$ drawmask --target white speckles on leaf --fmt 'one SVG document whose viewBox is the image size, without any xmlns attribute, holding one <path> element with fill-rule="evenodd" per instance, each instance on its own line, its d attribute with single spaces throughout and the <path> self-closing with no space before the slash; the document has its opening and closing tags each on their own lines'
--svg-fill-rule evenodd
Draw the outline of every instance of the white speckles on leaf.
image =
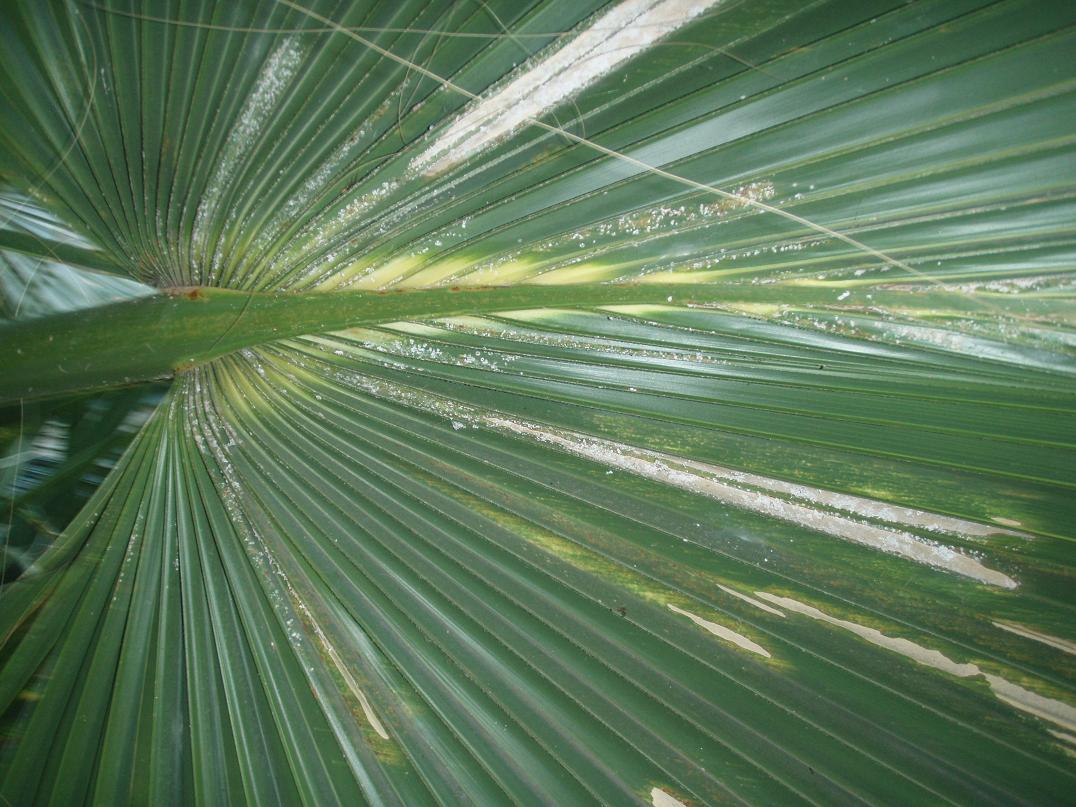
<svg viewBox="0 0 1076 807">
<path fill-rule="evenodd" d="M 209 256 L 211 223 L 216 216 L 226 188 L 272 115 L 283 93 L 295 75 L 304 55 L 304 50 L 296 37 L 287 37 L 268 57 L 248 98 L 226 142 L 217 165 L 202 197 L 196 214 L 192 242 L 203 251 L 203 259 L 212 262 L 210 267 L 198 266 L 196 279 L 199 284 L 213 284 L 219 272 L 222 256 L 218 248 L 211 260 Z"/>
<path fill-rule="evenodd" d="M 981 582 L 1005 588 L 1016 588 L 1017 582 L 1004 574 L 986 567 L 976 559 L 943 545 L 933 543 L 907 532 L 884 528 L 731 484 L 739 479 L 727 469 L 678 458 L 624 444 L 565 431 L 552 431 L 518 421 L 501 418 L 488 418 L 489 425 L 519 434 L 528 435 L 576 454 L 739 507 L 796 524 L 855 543 L 959 574 Z M 764 480 L 770 487 L 779 481 L 751 475 L 753 479 Z"/>
</svg>

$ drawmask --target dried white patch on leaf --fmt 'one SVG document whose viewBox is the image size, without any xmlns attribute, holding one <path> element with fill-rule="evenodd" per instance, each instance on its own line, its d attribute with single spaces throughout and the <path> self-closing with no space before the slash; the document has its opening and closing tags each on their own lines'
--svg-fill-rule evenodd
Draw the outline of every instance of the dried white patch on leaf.
<svg viewBox="0 0 1076 807">
<path fill-rule="evenodd" d="M 1018 623 L 992 621 L 993 625 L 998 628 L 1015 634 L 1053 647 L 1067 653 L 1076 655 L 1076 643 L 1071 641 L 1040 632 Z"/>
<path fill-rule="evenodd" d="M 734 597 L 746 602 L 764 611 L 782 617 L 786 617 L 783 612 L 752 597 L 737 591 L 724 585 L 718 584 L 718 588 Z"/>
<path fill-rule="evenodd" d="M 578 93 L 660 39 L 681 27 L 715 4 L 716 0 L 624 0 L 605 13 L 564 45 L 543 57 L 530 60 L 524 72 L 468 109 L 447 128 L 427 150 L 412 161 L 410 169 L 427 174 L 440 173 L 470 158 Z"/>
<path fill-rule="evenodd" d="M 994 516 L 990 518 L 1000 525 L 1011 527 L 1018 527 L 1023 525 L 1020 521 L 1002 517 Z"/>
<path fill-rule="evenodd" d="M 770 658 L 771 654 L 758 644 L 746 637 L 724 626 L 706 619 L 669 603 L 667 607 L 674 612 L 689 618 L 698 625 L 722 639 L 746 650 Z"/>
<path fill-rule="evenodd" d="M 323 646 L 327 651 L 334 664 L 347 684 L 349 689 L 359 702 L 362 710 L 367 720 L 376 733 L 383 739 L 390 739 L 382 724 L 375 714 L 371 705 L 345 664 L 331 644 L 327 640 L 323 640 Z"/>
<path fill-rule="evenodd" d="M 996 697 L 1009 705 L 1061 726 L 1072 732 L 1076 732 L 1076 709 L 1060 701 L 1042 696 L 997 676 L 983 673 Z"/>
<path fill-rule="evenodd" d="M 976 664 L 955 662 L 939 651 L 927 648 L 907 639 L 887 636 L 876 629 L 829 615 L 812 606 L 787 597 L 783 597 L 756 590 L 757 596 L 793 612 L 843 628 L 880 647 L 900 654 L 922 665 L 962 678 L 981 676 L 987 681 L 995 697 L 1010 706 L 1063 727 L 1071 731 L 1076 731 L 1076 708 L 1058 700 L 1046 697 L 1011 682 L 999 676 L 985 672 Z"/>
<path fill-rule="evenodd" d="M 841 515 L 813 508 L 754 490 L 748 490 L 729 483 L 749 477 L 764 482 L 773 490 L 787 483 L 675 457 L 611 441 L 598 439 L 567 431 L 552 431 L 518 421 L 490 416 L 484 419 L 489 425 L 533 437 L 581 456 L 730 504 L 924 564 L 956 573 L 981 582 L 1005 588 L 1015 588 L 1018 584 L 1005 574 L 988 568 L 974 558 L 943 545 L 934 544 L 912 534 L 856 521 Z M 798 486 L 805 491 L 814 490 L 817 501 L 827 492 Z"/>
<path fill-rule="evenodd" d="M 845 629 L 876 645 L 905 656 L 919 663 L 959 677 L 968 677 L 977 675 L 981 672 L 977 665 L 969 663 L 957 663 L 938 651 L 926 648 L 907 639 L 887 636 L 876 629 L 829 615 L 814 607 L 790 598 L 773 595 L 767 592 L 755 591 L 758 597 L 789 610 Z"/>
<path fill-rule="evenodd" d="M 687 807 L 684 803 L 669 794 L 660 788 L 654 787 L 651 791 L 652 807 Z"/>
<path fill-rule="evenodd" d="M 1067 733 L 1054 730 L 1048 730 L 1051 735 L 1062 741 L 1059 747 L 1069 755 L 1076 758 L 1076 736 Z"/>
</svg>

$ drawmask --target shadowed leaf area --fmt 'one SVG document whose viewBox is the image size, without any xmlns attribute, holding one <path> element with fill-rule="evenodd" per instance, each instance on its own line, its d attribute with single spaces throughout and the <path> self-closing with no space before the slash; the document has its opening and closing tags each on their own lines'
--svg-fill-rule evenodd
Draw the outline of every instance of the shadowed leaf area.
<svg viewBox="0 0 1076 807">
<path fill-rule="evenodd" d="M 1076 4 L 1025 0 L 638 0 L 150 1 L 13 0 L 0 10 L 0 480 L 5 568 L 0 597 L 0 803 L 14 805 L 623 805 L 1064 804 L 1076 793 L 1076 557 L 1076 158 Z"/>
</svg>

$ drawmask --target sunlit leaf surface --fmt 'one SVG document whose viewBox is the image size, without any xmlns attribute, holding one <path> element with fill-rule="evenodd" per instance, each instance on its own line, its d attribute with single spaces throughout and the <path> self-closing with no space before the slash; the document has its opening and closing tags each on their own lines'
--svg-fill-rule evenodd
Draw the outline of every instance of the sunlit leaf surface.
<svg viewBox="0 0 1076 807">
<path fill-rule="evenodd" d="M 455 2 L 23 2 L 6 4 L 0 29 L 0 212 L 1 300 L 20 294 L 42 314 L 104 302 L 132 280 L 169 291 L 87 319 L 85 342 L 46 338 L 10 367 L 42 366 L 39 383 L 0 399 L 70 389 L 72 367 L 90 367 L 104 343 L 131 347 L 133 382 L 151 374 L 155 310 L 164 335 L 222 302 L 197 287 L 236 289 L 249 295 L 219 316 L 190 360 L 175 360 L 173 385 L 89 503 L 18 581 L 0 589 L 0 792 L 8 804 L 799 804 L 1062 804 L 1076 791 L 1076 633 L 1073 628 L 1076 431 L 1076 159 L 1076 4 L 1054 2 L 560 0 Z M 263 314 L 298 291 L 314 295 L 275 331 Z M 19 351 L 54 320 L 0 326 Z M 420 307 L 457 289 L 474 310 Z M 377 300 L 413 313 L 395 322 L 369 315 Z M 332 303 L 356 299 L 353 320 Z M 72 277 L 94 291 L 77 302 Z"/>
</svg>

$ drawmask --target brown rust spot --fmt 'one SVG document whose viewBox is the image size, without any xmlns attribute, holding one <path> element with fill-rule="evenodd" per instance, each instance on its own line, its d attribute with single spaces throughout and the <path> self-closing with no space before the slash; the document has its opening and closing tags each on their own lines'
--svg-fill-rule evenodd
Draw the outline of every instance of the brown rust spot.
<svg viewBox="0 0 1076 807">
<path fill-rule="evenodd" d="M 161 289 L 162 292 L 173 298 L 181 298 L 194 301 L 203 301 L 207 299 L 206 291 L 204 287 L 194 286 L 189 287 L 174 287 Z"/>
</svg>

